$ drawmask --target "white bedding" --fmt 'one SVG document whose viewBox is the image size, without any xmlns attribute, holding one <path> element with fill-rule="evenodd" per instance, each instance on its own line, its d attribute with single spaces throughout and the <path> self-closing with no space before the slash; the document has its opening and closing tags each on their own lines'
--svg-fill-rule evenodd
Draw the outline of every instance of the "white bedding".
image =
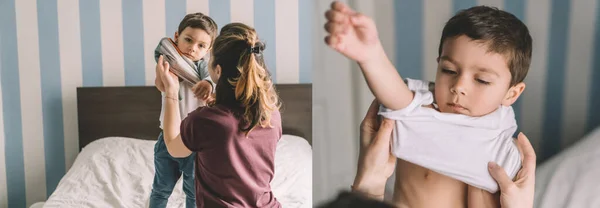
<svg viewBox="0 0 600 208">
<path fill-rule="evenodd" d="M 148 203 L 154 174 L 153 152 L 155 141 L 151 141 L 118 137 L 110 137 L 95 141 L 86 146 L 77 157 L 72 167 L 61 180 L 54 192 L 45 203 L 43 207 L 148 207 Z M 303 138 L 290 135 L 283 135 L 277 146 L 275 158 L 275 175 L 271 184 L 276 197 L 284 207 L 312 207 L 312 150 L 309 144 Z M 182 190 L 181 178 L 169 200 L 167 207 L 184 207 L 185 196 Z"/>
<path fill-rule="evenodd" d="M 595 129 L 575 144 L 537 167 L 536 176 L 536 180 L 535 207 L 548 208 L 571 208 L 600 207 L 600 128 Z"/>
</svg>

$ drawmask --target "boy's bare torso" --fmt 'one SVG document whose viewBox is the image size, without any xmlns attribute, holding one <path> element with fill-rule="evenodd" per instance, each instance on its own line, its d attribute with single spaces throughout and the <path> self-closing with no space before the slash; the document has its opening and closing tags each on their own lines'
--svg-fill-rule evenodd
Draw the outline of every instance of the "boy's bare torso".
<svg viewBox="0 0 600 208">
<path fill-rule="evenodd" d="M 467 185 L 462 182 L 440 174 L 412 163 L 399 159 L 396 166 L 396 180 L 393 198 L 394 203 L 397 207 L 404 208 L 437 207 L 462 208 L 467 206 Z"/>
<path fill-rule="evenodd" d="M 399 159 L 396 166 L 396 182 L 394 188 L 393 201 L 396 206 L 400 208 L 421 208 L 436 207 L 459 208 L 467 207 L 467 195 L 469 186 L 465 183 L 449 177 L 430 170 L 418 165 Z M 422 107 L 437 109 L 432 105 L 427 105 Z"/>
</svg>

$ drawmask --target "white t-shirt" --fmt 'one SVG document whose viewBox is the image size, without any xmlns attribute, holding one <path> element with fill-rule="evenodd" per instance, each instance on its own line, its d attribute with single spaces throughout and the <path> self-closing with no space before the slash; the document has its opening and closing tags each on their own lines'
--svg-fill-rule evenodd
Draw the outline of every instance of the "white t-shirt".
<svg viewBox="0 0 600 208">
<path fill-rule="evenodd" d="M 189 83 L 185 82 L 180 82 L 179 95 L 179 105 L 180 117 L 182 121 L 189 113 L 204 105 L 205 104 L 195 97 L 193 90 L 192 92 L 192 87 Z M 207 61 L 202 60 L 197 63 L 198 70 L 202 80 L 208 80 L 211 84 L 213 88 L 214 93 L 214 85 L 208 73 L 207 65 Z M 163 129 L 163 125 L 165 106 L 165 94 L 163 91 L 161 94 L 161 111 L 159 119 L 160 121 L 160 128 Z"/>
<path fill-rule="evenodd" d="M 429 91 L 428 82 L 409 79 L 407 83 L 410 90 L 414 92 L 414 97 L 411 103 L 403 109 L 393 111 L 381 105 L 379 114 L 387 118 L 396 120 L 392 141 L 392 153 L 399 158 L 461 181 L 472 186 L 494 193 L 498 190 L 498 185 L 488 172 L 487 164 L 492 160 L 504 168 L 510 178 L 514 178 L 521 167 L 521 160 L 519 151 L 512 137 L 517 128 L 512 107 L 501 106 L 492 113 L 479 117 L 472 117 L 460 114 L 444 113 L 424 106 L 433 104 L 433 94 Z"/>
</svg>

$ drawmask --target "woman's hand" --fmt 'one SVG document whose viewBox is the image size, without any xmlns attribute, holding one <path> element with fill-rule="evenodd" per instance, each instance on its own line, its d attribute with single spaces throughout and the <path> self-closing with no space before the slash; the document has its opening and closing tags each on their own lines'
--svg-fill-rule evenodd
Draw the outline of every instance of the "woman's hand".
<svg viewBox="0 0 600 208">
<path fill-rule="evenodd" d="M 385 119 L 381 122 L 378 121 L 377 113 L 379 104 L 374 100 L 361 124 L 360 133 L 360 149 L 357 173 L 352 190 L 362 192 L 374 198 L 383 199 L 386 181 L 394 172 L 396 162 L 396 158 L 391 152 L 390 140 L 394 124 L 394 120 Z"/>
<path fill-rule="evenodd" d="M 514 182 L 508 177 L 504 169 L 492 161 L 488 164 L 490 175 L 496 180 L 499 185 L 500 191 L 500 199 L 501 207 L 506 208 L 529 208 L 533 207 L 535 183 L 536 155 L 534 150 L 531 144 L 527 138 L 522 132 L 518 136 L 518 140 L 517 145 L 522 155 L 523 155 L 522 168 L 518 173 Z"/>
<path fill-rule="evenodd" d="M 174 96 L 178 95 L 179 89 L 179 81 L 177 76 L 171 72 L 170 71 L 170 67 L 168 62 L 164 60 L 162 55 L 160 56 L 159 56 L 156 68 L 158 72 L 160 75 L 164 89 L 164 91 L 169 97 L 169 95 Z"/>
</svg>

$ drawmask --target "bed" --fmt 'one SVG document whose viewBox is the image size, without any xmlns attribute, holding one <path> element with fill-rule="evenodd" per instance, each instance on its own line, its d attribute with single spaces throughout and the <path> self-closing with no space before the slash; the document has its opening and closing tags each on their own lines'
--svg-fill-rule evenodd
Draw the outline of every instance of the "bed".
<svg viewBox="0 0 600 208">
<path fill-rule="evenodd" d="M 86 87 L 77 89 L 77 97 L 80 152 L 71 168 L 60 181 L 56 189 L 45 203 L 43 207 L 147 207 L 154 175 L 153 150 L 159 131 L 160 94 L 153 86 L 145 87 Z M 278 84 L 276 87 L 283 104 L 281 112 L 282 116 L 283 135 L 278 143 L 275 159 L 275 175 L 271 184 L 274 194 L 284 207 L 312 207 L 312 111 L 312 88 L 310 84 Z M 167 207 L 184 207 L 185 199 L 180 178 L 169 200 Z"/>
<path fill-rule="evenodd" d="M 536 172 L 535 202 L 533 207 L 548 208 L 571 208 L 600 207 L 600 126 L 589 133 L 572 146 L 546 161 L 538 166 Z"/>
</svg>

